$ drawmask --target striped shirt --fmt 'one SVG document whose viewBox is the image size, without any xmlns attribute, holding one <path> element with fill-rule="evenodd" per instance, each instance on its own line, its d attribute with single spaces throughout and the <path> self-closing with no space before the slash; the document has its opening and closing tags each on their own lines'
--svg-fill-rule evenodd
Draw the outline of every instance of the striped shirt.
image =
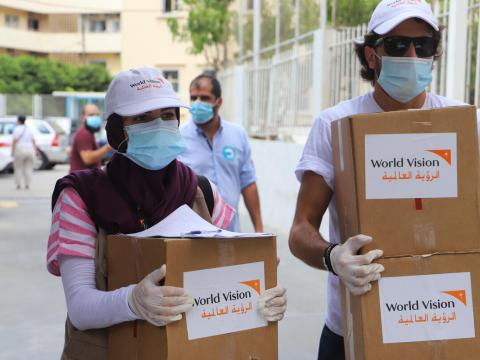
<svg viewBox="0 0 480 360">
<path fill-rule="evenodd" d="M 97 231 L 96 227 L 88 212 L 87 207 L 77 192 L 71 188 L 65 188 L 60 194 L 53 210 L 51 227 L 48 241 L 47 260 L 47 268 L 50 273 L 59 276 L 60 274 L 58 259 L 60 255 L 83 257 L 93 259 L 95 258 Z M 228 204 L 223 199 L 217 190 L 215 185 L 211 183 L 214 196 L 214 207 L 212 217 L 212 222 L 215 226 L 226 229 L 235 215 L 235 210 Z"/>
</svg>

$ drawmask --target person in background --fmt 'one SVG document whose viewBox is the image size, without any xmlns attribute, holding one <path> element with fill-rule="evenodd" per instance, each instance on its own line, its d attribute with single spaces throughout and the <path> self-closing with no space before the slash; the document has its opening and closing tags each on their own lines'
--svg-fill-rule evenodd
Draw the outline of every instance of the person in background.
<svg viewBox="0 0 480 360">
<path fill-rule="evenodd" d="M 28 190 L 30 186 L 33 172 L 35 154 L 38 152 L 33 133 L 25 124 L 26 118 L 21 114 L 17 119 L 17 125 L 13 132 L 12 152 L 15 182 L 17 190 L 21 189 L 22 179 L 23 178 L 24 187 Z"/>
<path fill-rule="evenodd" d="M 289 245 L 293 254 L 310 266 L 329 271 L 326 321 L 320 340 L 318 360 L 343 360 L 345 356 L 344 349 L 340 294 L 340 281 L 354 295 L 361 295 L 371 290 L 371 282 L 379 280 L 384 267 L 373 261 L 383 255 L 382 250 L 376 249 L 362 255 L 357 254 L 363 246 L 374 241 L 370 236 L 359 234 L 348 239 L 340 239 L 337 210 L 335 200 L 334 175 L 332 155 L 331 122 L 356 114 L 413 109 L 426 109 L 465 105 L 461 103 L 425 91 L 432 80 L 433 63 L 442 54 L 440 29 L 429 4 L 423 0 L 413 1 L 383 0 L 378 4 L 371 17 L 364 40 L 355 44 L 356 52 L 361 64 L 361 76 L 373 85 L 373 91 L 361 96 L 340 103 L 320 113 L 311 130 L 301 158 L 295 172 L 301 184 L 298 196 L 296 211 L 290 234 Z M 318 231 L 328 206 L 330 217 L 330 243 Z"/>
<path fill-rule="evenodd" d="M 261 215 L 259 195 L 257 189 L 255 171 L 251 155 L 251 150 L 246 132 L 242 127 L 222 119 L 219 114 L 222 103 L 221 88 L 219 81 L 213 76 L 208 74 L 200 74 L 190 84 L 191 120 L 180 129 L 186 143 L 186 151 L 178 158 L 199 174 L 205 176 L 217 185 L 220 193 L 227 203 L 231 205 L 237 212 L 234 219 L 229 228 L 232 231 L 240 231 L 238 212 L 239 196 L 242 195 L 247 209 L 256 232 L 263 232 L 263 224 Z"/>
<path fill-rule="evenodd" d="M 108 327 L 124 322 L 142 319 L 156 326 L 164 326 L 181 319 L 183 313 L 192 308 L 193 299 L 184 288 L 160 285 L 168 270 L 164 264 L 137 283 L 107 292 L 105 269 L 106 256 L 102 251 L 106 245 L 106 235 L 120 233 L 128 234 L 141 231 L 157 223 L 181 206 L 186 205 L 217 226 L 231 222 L 233 213 L 213 187 L 204 192 L 201 177 L 177 159 L 185 147 L 178 128 L 180 107 L 184 106 L 170 84 L 156 69 L 142 68 L 120 72 L 111 83 L 105 96 L 106 126 L 107 138 L 115 153 L 106 167 L 74 172 L 57 181 L 52 197 L 53 213 L 47 253 L 47 268 L 49 272 L 62 278 L 68 313 L 65 336 L 65 344 L 62 359 L 106 359 L 106 331 Z M 277 286 L 261 293 L 258 310 L 268 322 L 283 319 L 287 301 L 284 287 Z M 209 192 L 213 203 L 213 210 L 208 209 L 206 197 Z"/>
<path fill-rule="evenodd" d="M 86 104 L 83 108 L 82 112 L 81 123 L 74 136 L 70 156 L 70 172 L 78 170 L 89 169 L 100 167 L 102 158 L 112 149 L 108 143 L 99 148 L 94 135 L 95 132 L 99 131 L 102 123 L 102 119 L 97 106 L 93 104 Z"/>
</svg>

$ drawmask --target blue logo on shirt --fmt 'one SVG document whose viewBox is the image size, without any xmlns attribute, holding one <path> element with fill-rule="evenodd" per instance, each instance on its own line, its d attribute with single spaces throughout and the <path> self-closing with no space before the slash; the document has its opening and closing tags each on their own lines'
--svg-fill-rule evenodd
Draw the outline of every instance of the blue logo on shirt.
<svg viewBox="0 0 480 360">
<path fill-rule="evenodd" d="M 230 146 L 225 146 L 222 150 L 223 158 L 224 156 L 225 160 L 231 161 L 235 159 L 236 155 L 236 152 L 234 148 Z"/>
</svg>

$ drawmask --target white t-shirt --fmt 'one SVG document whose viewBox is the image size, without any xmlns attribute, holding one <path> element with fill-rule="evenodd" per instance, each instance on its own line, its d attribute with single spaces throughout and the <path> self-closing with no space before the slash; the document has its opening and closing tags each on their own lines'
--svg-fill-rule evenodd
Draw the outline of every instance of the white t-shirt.
<svg viewBox="0 0 480 360">
<path fill-rule="evenodd" d="M 323 177 L 330 188 L 334 191 L 334 174 L 332 153 L 331 130 L 331 122 L 351 115 L 368 113 L 381 112 L 383 111 L 376 102 L 373 96 L 373 91 L 364 95 L 340 103 L 335 106 L 322 111 L 319 116 L 315 121 L 308 138 L 301 158 L 295 171 L 298 180 L 301 181 L 305 171 L 310 170 Z M 326 324 L 329 329 L 339 335 L 343 337 L 341 307 L 341 303 L 338 277 L 330 273 L 328 277 L 327 311 Z M 337 210 L 334 192 L 328 208 L 330 216 L 329 234 L 330 242 L 335 243 L 339 243 L 339 231 Z M 444 97 L 428 93 L 422 109 L 427 109 L 444 107 L 465 105 L 464 103 L 448 99 Z"/>
<path fill-rule="evenodd" d="M 34 150 L 33 139 L 33 134 L 31 130 L 27 127 L 24 125 L 17 125 L 14 130 L 12 135 L 14 140 L 16 140 L 16 147 L 19 148 L 26 150 Z"/>
</svg>

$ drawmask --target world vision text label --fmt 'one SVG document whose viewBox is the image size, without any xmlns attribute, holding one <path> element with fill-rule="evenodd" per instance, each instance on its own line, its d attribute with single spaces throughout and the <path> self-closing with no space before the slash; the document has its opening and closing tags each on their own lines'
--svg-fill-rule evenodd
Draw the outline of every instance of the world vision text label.
<svg viewBox="0 0 480 360">
<path fill-rule="evenodd" d="M 418 134 L 397 134 L 365 135 L 365 169 L 366 199 L 422 198 L 457 197 L 457 156 L 456 133 L 422 133 Z"/>
<path fill-rule="evenodd" d="M 188 338 L 190 340 L 267 326 L 266 322 L 257 310 L 257 305 L 260 294 L 265 288 L 264 271 L 264 262 L 252 263 L 194 271 L 184 273 L 184 287 L 193 297 L 194 303 L 192 308 L 186 315 Z"/>
<path fill-rule="evenodd" d="M 389 277 L 379 279 L 379 290 L 383 343 L 396 343 L 467 338 L 475 338 L 475 333 L 470 273 L 449 273 L 445 274 L 411 276 Z"/>
</svg>

